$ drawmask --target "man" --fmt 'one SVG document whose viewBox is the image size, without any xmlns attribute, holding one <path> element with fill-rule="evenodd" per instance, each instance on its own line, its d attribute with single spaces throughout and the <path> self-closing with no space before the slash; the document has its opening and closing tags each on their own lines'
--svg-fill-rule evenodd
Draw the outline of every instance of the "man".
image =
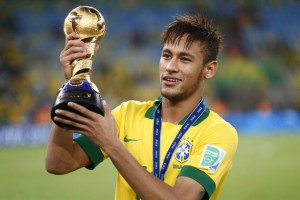
<svg viewBox="0 0 300 200">
<path fill-rule="evenodd" d="M 163 47 L 159 65 L 161 89 L 161 96 L 154 101 L 143 102 L 133 101 L 124 102 L 111 112 L 107 104 L 103 101 L 105 116 L 99 115 L 71 102 L 67 105 L 83 114 L 83 116 L 62 110 L 56 110 L 57 115 L 67 117 L 73 120 L 56 117 L 53 119 L 78 128 L 78 130 L 64 130 L 53 124 L 47 149 L 46 166 L 48 172 L 56 174 L 64 174 L 83 167 L 92 169 L 103 160 L 109 157 L 118 171 L 116 199 L 173 199 L 217 199 L 226 176 L 232 165 L 232 160 L 237 147 L 237 134 L 234 128 L 215 113 L 206 107 L 203 98 L 205 81 L 215 75 L 218 65 L 216 60 L 221 42 L 221 36 L 206 19 L 199 15 L 193 16 L 186 15 L 177 17 L 162 34 L 162 41 Z M 72 33 L 66 37 L 66 45 L 61 54 L 60 59 L 65 78 L 70 80 L 70 64 L 72 60 L 86 56 L 85 44 L 78 40 L 78 35 Z M 80 132 L 81 136 L 73 140 L 72 132 Z"/>
</svg>

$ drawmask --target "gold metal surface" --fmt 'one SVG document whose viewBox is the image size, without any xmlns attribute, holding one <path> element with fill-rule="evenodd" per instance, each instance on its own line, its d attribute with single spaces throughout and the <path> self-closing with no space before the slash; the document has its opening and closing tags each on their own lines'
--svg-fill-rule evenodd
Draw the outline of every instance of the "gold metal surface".
<svg viewBox="0 0 300 200">
<path fill-rule="evenodd" d="M 70 81 L 70 85 L 75 86 L 79 86 L 83 84 L 83 81 L 80 79 L 73 79 Z"/>
<path fill-rule="evenodd" d="M 92 7 L 88 6 L 79 6 L 71 11 L 67 16 L 64 22 L 64 32 L 67 36 L 72 33 L 76 33 L 80 36 L 80 40 L 84 41 L 88 46 L 88 53 L 87 57 L 75 60 L 72 63 L 73 68 L 72 71 L 72 77 L 81 76 L 79 77 L 84 77 L 88 79 L 91 73 L 92 67 L 92 61 L 94 57 L 94 54 L 96 43 L 103 38 L 106 32 L 106 27 L 104 18 L 98 10 Z"/>
</svg>

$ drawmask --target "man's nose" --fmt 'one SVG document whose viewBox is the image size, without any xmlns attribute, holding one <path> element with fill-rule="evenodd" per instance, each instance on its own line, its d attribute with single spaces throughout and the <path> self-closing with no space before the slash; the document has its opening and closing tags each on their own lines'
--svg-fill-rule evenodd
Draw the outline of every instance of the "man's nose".
<svg viewBox="0 0 300 200">
<path fill-rule="evenodd" d="M 176 59 L 177 58 L 172 58 L 170 61 L 170 63 L 169 61 L 166 67 L 166 70 L 169 71 L 178 71 L 178 63 Z"/>
</svg>

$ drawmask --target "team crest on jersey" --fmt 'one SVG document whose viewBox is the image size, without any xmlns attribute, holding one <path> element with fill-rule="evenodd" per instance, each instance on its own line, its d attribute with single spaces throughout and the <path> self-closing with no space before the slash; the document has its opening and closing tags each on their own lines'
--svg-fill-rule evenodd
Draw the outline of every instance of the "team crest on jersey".
<svg viewBox="0 0 300 200">
<path fill-rule="evenodd" d="M 219 147 L 212 145 L 206 145 L 204 151 L 204 152 L 199 164 L 200 167 L 206 168 L 213 173 L 215 173 L 222 161 L 225 156 L 226 152 L 222 149 Z"/>
<path fill-rule="evenodd" d="M 183 163 L 187 161 L 189 157 L 191 152 L 192 146 L 191 142 L 188 140 L 186 140 L 178 146 L 176 151 L 175 154 L 175 159 L 181 163 Z"/>
</svg>

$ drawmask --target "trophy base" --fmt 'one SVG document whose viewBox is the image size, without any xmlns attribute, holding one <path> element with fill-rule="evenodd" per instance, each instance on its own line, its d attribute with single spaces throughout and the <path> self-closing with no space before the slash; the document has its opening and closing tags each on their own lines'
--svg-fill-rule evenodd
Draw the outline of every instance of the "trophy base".
<svg viewBox="0 0 300 200">
<path fill-rule="evenodd" d="M 95 112 L 104 116 L 101 94 L 93 88 L 93 83 L 85 79 L 81 78 L 73 79 L 66 83 L 64 87 L 60 89 L 58 93 L 55 101 L 51 111 L 51 118 L 54 123 L 60 127 L 73 130 L 79 130 L 78 128 L 60 122 L 54 121 L 54 117 L 56 116 L 68 119 L 69 120 L 74 121 L 74 119 L 67 118 L 56 114 L 54 111 L 58 109 L 65 110 L 84 116 L 83 114 L 73 109 L 68 106 L 68 102 L 73 102 L 78 104 L 90 110 L 91 111 Z"/>
</svg>

